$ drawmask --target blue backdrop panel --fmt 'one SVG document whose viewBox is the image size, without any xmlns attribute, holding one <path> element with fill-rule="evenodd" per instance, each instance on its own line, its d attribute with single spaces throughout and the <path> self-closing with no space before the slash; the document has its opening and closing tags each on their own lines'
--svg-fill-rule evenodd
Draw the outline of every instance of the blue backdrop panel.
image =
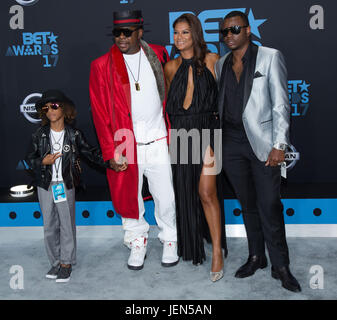
<svg viewBox="0 0 337 320">
<path fill-rule="evenodd" d="M 337 199 L 283 199 L 285 223 L 288 224 L 337 224 L 337 217 L 336 213 L 337 203 Z M 110 201 L 78 201 L 76 204 L 76 223 L 78 226 L 95 225 L 121 225 L 121 217 L 115 213 L 114 209 Z M 42 226 L 42 217 L 40 213 L 40 207 L 38 203 L 30 202 L 32 203 L 0 203 L 0 227 L 35 226 Z M 226 220 L 226 224 L 243 224 L 242 215 L 238 214 L 241 208 L 237 200 L 227 199 L 224 202 Z M 153 201 L 145 201 L 145 217 L 151 226 L 156 224 L 154 216 L 154 205 Z"/>
</svg>

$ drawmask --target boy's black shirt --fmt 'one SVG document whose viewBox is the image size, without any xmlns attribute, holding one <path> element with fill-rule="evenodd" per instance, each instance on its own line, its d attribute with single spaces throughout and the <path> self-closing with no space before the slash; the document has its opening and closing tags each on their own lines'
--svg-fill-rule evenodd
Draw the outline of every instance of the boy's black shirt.
<svg viewBox="0 0 337 320">
<path fill-rule="evenodd" d="M 62 175 L 64 183 L 68 189 L 79 186 L 81 170 L 79 158 L 81 156 L 94 163 L 102 167 L 107 168 L 108 164 L 104 162 L 99 148 L 89 145 L 81 131 L 68 125 L 65 125 L 64 141 L 62 151 Z M 42 162 L 45 156 L 51 152 L 50 137 L 50 125 L 46 125 L 39 128 L 36 132 L 32 134 L 32 140 L 28 151 L 26 155 L 25 159 L 30 169 L 34 171 L 35 178 L 30 185 L 38 186 L 47 190 L 48 190 L 52 177 L 52 165 L 43 165 Z"/>
</svg>

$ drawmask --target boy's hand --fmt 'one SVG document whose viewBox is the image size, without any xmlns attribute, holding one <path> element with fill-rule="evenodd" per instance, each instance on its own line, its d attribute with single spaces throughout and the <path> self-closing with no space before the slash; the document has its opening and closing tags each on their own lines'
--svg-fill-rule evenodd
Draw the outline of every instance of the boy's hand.
<svg viewBox="0 0 337 320">
<path fill-rule="evenodd" d="M 43 159 L 42 164 L 45 165 L 51 165 L 55 163 L 56 159 L 57 159 L 63 155 L 59 152 L 54 154 L 49 154 Z"/>
</svg>

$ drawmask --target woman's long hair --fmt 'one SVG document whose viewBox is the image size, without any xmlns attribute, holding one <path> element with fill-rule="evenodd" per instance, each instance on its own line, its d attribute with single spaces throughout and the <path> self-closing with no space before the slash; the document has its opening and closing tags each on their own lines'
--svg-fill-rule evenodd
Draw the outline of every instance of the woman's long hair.
<svg viewBox="0 0 337 320">
<path fill-rule="evenodd" d="M 206 43 L 203 36 L 203 32 L 201 24 L 199 19 L 195 15 L 188 13 L 182 15 L 175 20 L 173 24 L 173 28 L 175 28 L 176 24 L 180 22 L 186 22 L 189 26 L 191 30 L 192 39 L 193 43 L 194 56 L 193 58 L 196 66 L 197 74 L 201 74 L 205 66 L 205 58 L 208 51 Z"/>
</svg>

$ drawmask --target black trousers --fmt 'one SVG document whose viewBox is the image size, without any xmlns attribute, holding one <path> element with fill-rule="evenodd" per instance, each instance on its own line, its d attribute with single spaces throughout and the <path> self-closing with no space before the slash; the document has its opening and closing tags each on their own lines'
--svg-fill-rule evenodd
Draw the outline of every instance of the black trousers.
<svg viewBox="0 0 337 320">
<path fill-rule="evenodd" d="M 248 141 L 242 143 L 224 137 L 223 142 L 223 168 L 232 186 L 241 205 L 243 218 L 248 240 L 249 255 L 265 255 L 265 243 L 266 243 L 272 265 L 276 267 L 280 267 L 289 265 L 289 259 L 288 248 L 286 240 L 283 212 L 283 206 L 280 199 L 280 185 L 281 179 L 280 166 L 275 167 L 265 166 L 265 162 L 258 160 L 253 151 Z"/>
</svg>

